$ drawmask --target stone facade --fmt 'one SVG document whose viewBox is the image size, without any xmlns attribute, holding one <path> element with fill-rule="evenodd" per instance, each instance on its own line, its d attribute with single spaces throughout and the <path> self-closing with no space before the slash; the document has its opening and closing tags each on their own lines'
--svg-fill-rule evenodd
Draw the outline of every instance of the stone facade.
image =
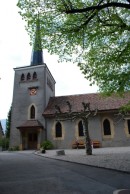
<svg viewBox="0 0 130 194">
<path fill-rule="evenodd" d="M 130 146 L 130 117 L 123 119 L 121 119 L 120 115 L 119 117 L 117 116 L 118 112 L 118 110 L 111 110 L 107 111 L 103 111 L 103 112 L 99 111 L 96 116 L 88 118 L 88 127 L 91 140 L 98 140 L 101 144 L 102 147 L 109 147 L 126 146 Z M 72 142 L 76 139 L 80 140 L 84 140 L 84 136 L 80 135 L 79 131 L 82 130 L 79 126 L 80 119 L 74 120 L 76 121 L 56 121 L 56 117 L 52 118 L 52 114 L 50 118 L 49 119 L 49 115 L 47 115 L 47 136 L 50 141 L 54 144 L 55 148 L 72 148 Z M 61 122 L 62 133 L 61 137 L 56 137 L 56 124 L 57 122 Z M 109 122 L 105 124 L 106 120 L 107 121 Z M 87 94 L 86 96 L 86 101 L 87 99 Z"/>
<path fill-rule="evenodd" d="M 47 64 L 41 64 L 43 65 L 33 66 L 22 67 L 20 68 L 15 68 L 14 89 L 13 93 L 12 112 L 12 117 L 11 115 L 12 120 L 11 122 L 10 147 L 18 146 L 19 145 L 21 150 L 22 149 L 29 149 L 34 148 L 36 149 L 40 147 L 41 142 L 45 139 L 46 139 L 46 122 L 42 115 L 42 114 L 48 103 L 50 97 L 55 95 L 55 81 L 49 70 L 46 65 Z M 37 144 L 33 144 L 33 140 L 35 140 Z M 29 121 L 31 120 L 32 122 Z"/>
</svg>

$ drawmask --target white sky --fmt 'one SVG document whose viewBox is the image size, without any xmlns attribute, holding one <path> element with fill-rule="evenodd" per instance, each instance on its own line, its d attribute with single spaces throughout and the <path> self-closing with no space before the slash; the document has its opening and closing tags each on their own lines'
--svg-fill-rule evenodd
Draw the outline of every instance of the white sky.
<svg viewBox="0 0 130 194">
<path fill-rule="evenodd" d="M 0 119 L 6 119 L 12 100 L 13 90 L 14 72 L 13 68 L 17 67 L 26 66 L 30 65 L 31 53 L 32 49 L 29 44 L 29 36 L 28 36 L 24 26 L 25 24 L 21 17 L 18 13 L 18 9 L 16 5 L 18 0 L 1 0 L 0 3 L 0 60 L 0 79 L 1 77 L 0 84 Z M 84 78 L 84 76 L 76 65 L 77 64 L 65 63 L 58 63 L 56 56 L 50 56 L 46 51 L 42 51 L 44 52 L 44 61 L 47 65 L 53 76 L 56 82 L 56 96 L 87 93 L 97 92 L 97 86 L 89 86 L 89 82 Z"/>
</svg>

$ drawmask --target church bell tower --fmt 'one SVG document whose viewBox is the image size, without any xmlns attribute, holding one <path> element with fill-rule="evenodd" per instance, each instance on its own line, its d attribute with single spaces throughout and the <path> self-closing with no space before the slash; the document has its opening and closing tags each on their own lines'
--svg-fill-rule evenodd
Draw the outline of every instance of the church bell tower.
<svg viewBox="0 0 130 194">
<path fill-rule="evenodd" d="M 40 25 L 39 20 L 37 22 L 35 39 L 32 52 L 31 61 L 30 66 L 18 67 L 14 68 L 15 73 L 14 82 L 13 96 L 12 105 L 11 122 L 10 141 L 10 148 L 18 146 L 21 150 L 30 149 L 39 149 L 41 144 L 46 138 L 46 121 L 42 115 L 48 103 L 50 97 L 55 96 L 55 81 L 53 77 L 46 64 L 44 63 L 41 42 L 40 29 Z"/>
</svg>

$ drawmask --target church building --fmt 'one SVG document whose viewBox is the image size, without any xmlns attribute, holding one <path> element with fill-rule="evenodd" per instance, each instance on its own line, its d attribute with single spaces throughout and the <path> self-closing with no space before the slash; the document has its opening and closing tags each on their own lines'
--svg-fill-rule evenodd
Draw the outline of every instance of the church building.
<svg viewBox="0 0 130 194">
<path fill-rule="evenodd" d="M 69 113 L 69 107 L 67 103 L 68 101 L 71 105 L 71 111 L 78 114 L 79 112 L 83 111 L 83 103 L 89 103 L 91 111 L 98 110 L 95 116 L 88 117 L 88 127 L 91 140 L 98 140 L 101 144 L 102 147 L 117 146 L 130 146 L 130 114 L 124 117 L 119 114 L 118 115 L 120 107 L 126 104 L 130 101 L 130 92 L 126 93 L 124 97 L 113 96 L 107 97 L 103 97 L 98 93 L 82 94 L 63 96 L 55 96 L 55 80 L 52 75 L 47 66 L 44 62 L 40 39 L 40 35 L 37 34 L 35 39 L 34 48 L 35 48 L 37 45 L 38 49 L 34 49 L 32 53 L 31 62 L 29 66 L 14 68 L 15 73 L 12 106 L 11 124 L 10 139 L 10 147 L 20 146 L 19 147 L 21 150 L 34 149 L 39 149 L 41 144 L 44 140 L 48 140 L 52 142 L 55 148 L 59 149 L 63 148 L 70 149 L 72 148 L 72 143 L 75 139 L 82 140 L 84 139 L 84 134 L 82 122 L 82 118 L 78 118 L 73 120 L 67 119 L 60 119 L 62 120 L 56 118 L 57 112 L 56 106 L 59 108 L 59 113 L 65 114 Z"/>
</svg>

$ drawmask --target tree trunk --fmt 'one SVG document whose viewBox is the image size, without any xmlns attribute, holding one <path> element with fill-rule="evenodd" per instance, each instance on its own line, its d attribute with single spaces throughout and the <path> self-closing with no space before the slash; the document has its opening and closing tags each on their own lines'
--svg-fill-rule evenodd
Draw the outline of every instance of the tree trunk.
<svg viewBox="0 0 130 194">
<path fill-rule="evenodd" d="M 85 143 L 86 153 L 88 155 L 92 155 L 92 151 L 91 140 L 89 135 L 88 124 L 88 120 L 89 119 L 85 118 L 83 120 L 83 126 L 85 139 Z"/>
</svg>

